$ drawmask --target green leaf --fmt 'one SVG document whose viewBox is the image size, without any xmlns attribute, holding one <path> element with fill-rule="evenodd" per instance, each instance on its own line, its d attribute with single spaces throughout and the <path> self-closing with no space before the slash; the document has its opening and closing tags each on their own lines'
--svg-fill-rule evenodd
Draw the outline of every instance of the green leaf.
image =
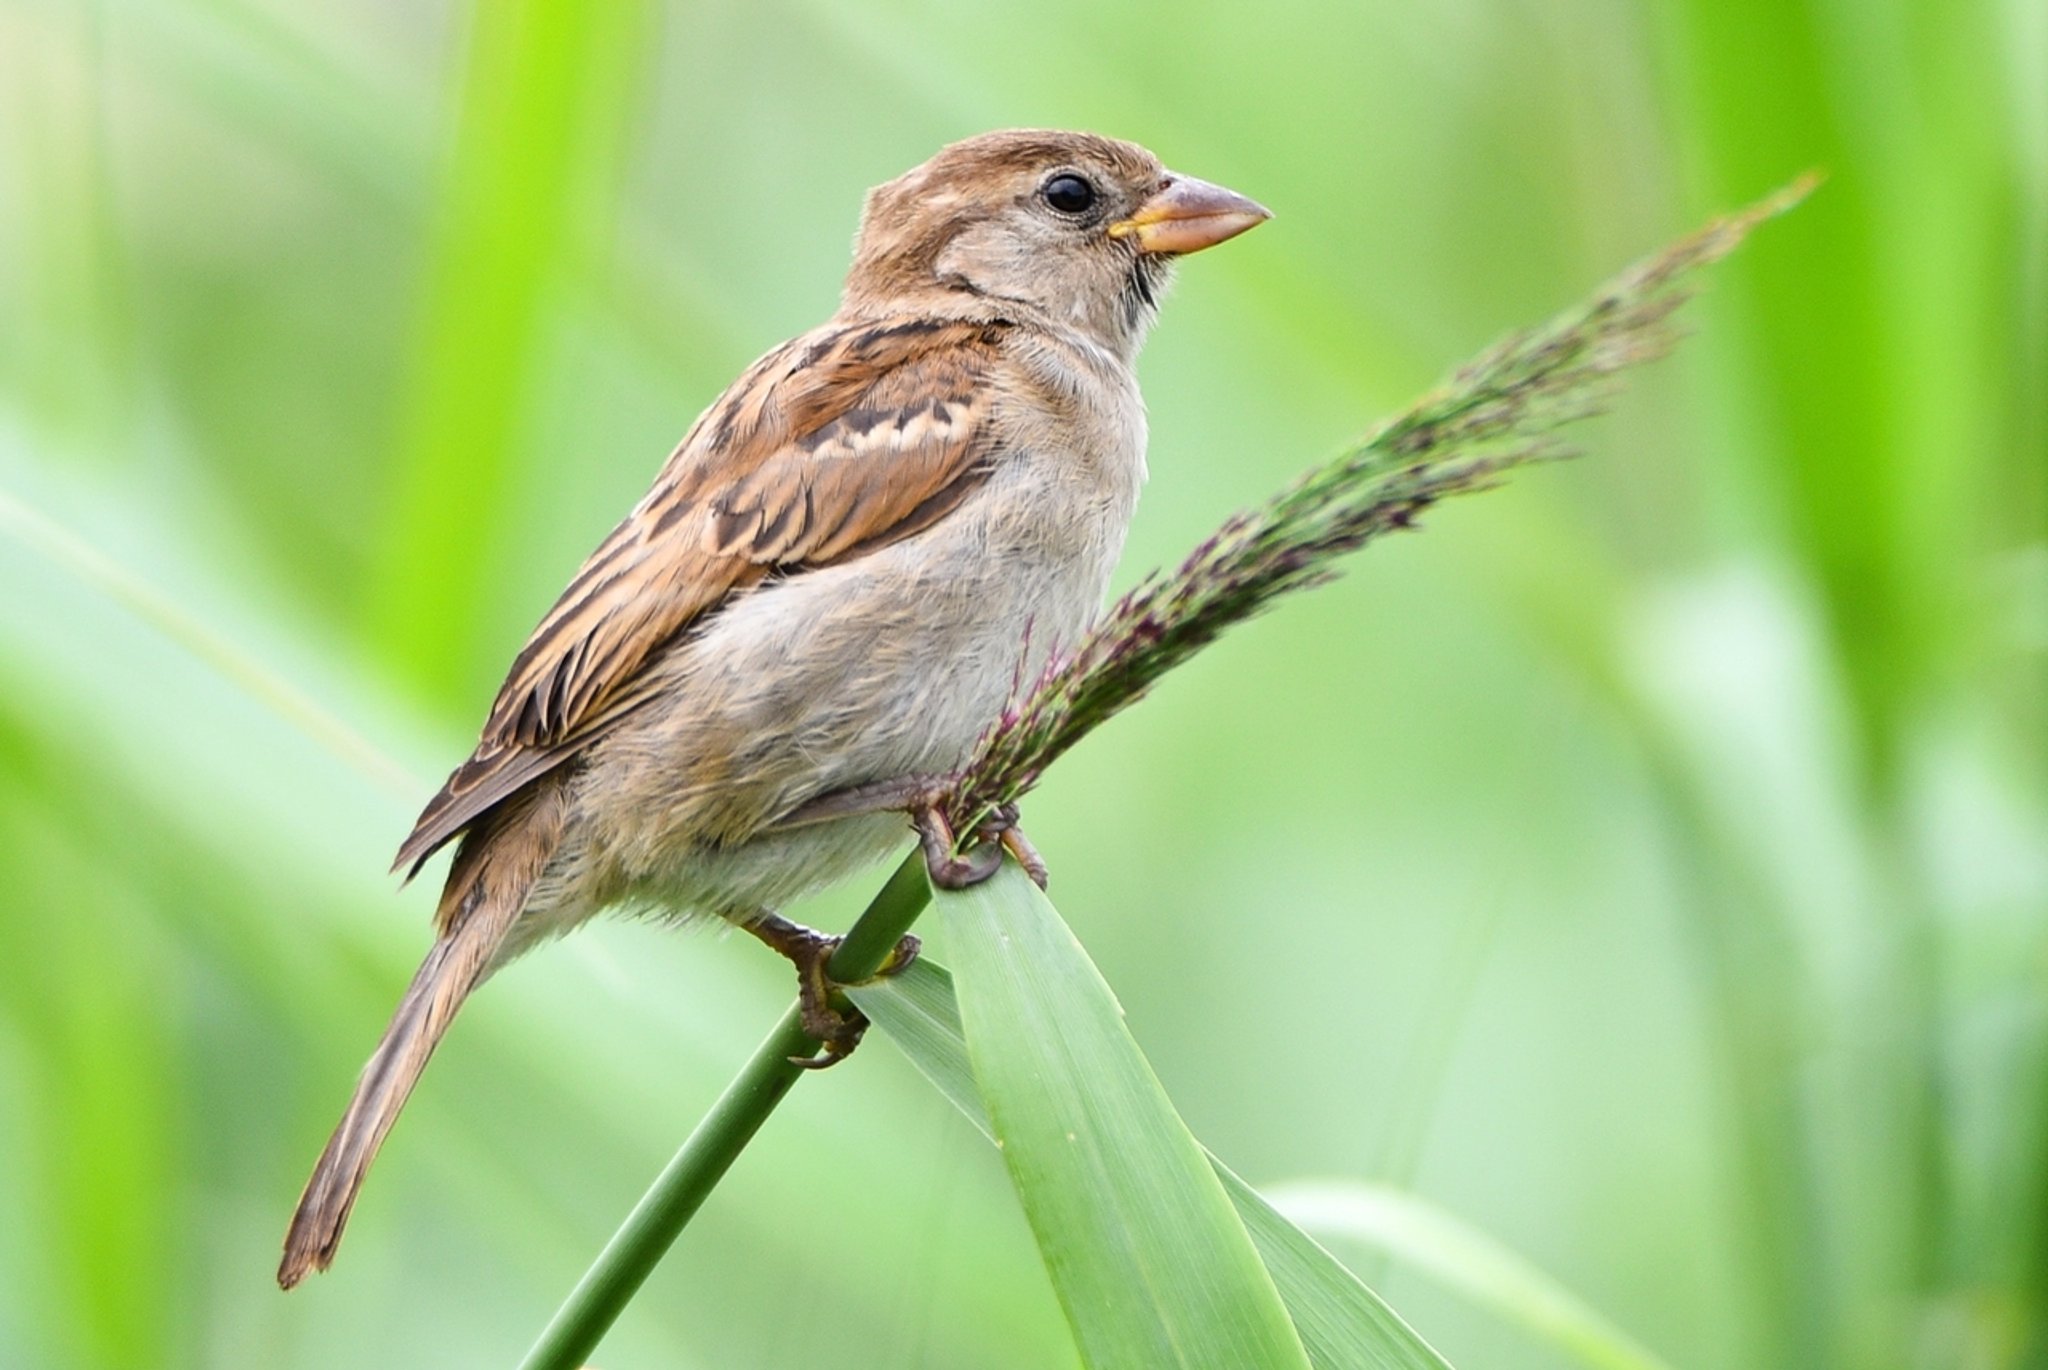
<svg viewBox="0 0 2048 1370">
<path fill-rule="evenodd" d="M 1269 1275 L 1219 1181 L 1124 1026 L 1119 1005 L 1053 907 L 1019 869 L 1007 863 L 993 878 L 962 892 L 939 891 L 935 899 L 958 958 L 957 992 L 970 1060 L 1000 1148 L 1086 1364 L 1097 1367 L 1308 1367 L 1308 1360 Z"/>
<path fill-rule="evenodd" d="M 1266 1267 L 1312 1365 L 1321 1370 L 1446 1370 L 1446 1363 L 1376 1295 L 1303 1232 L 1291 1224 L 1236 1175 L 1209 1156 L 1208 1160 Z M 951 975 L 927 956 L 900 975 L 849 991 L 860 1006 L 911 1061 L 985 1136 L 996 1137 L 975 1082 Z M 1090 966 L 1085 978 L 1101 984 Z"/>
<path fill-rule="evenodd" d="M 1348 1238 L 1382 1249 L 1587 1365 L 1602 1370 L 1670 1370 L 1668 1364 L 1542 1270 L 1482 1232 L 1412 1194 L 1392 1187 L 1355 1182 L 1302 1182 L 1269 1190 L 1279 1210 L 1312 1230 Z"/>
</svg>

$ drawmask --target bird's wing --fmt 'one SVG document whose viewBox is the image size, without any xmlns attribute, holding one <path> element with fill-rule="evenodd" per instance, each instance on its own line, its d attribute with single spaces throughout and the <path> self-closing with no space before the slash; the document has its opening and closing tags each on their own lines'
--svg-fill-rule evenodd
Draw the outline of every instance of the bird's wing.
<svg viewBox="0 0 2048 1370">
<path fill-rule="evenodd" d="M 771 572 L 792 573 L 847 560 L 926 528 L 949 512 L 986 474 L 994 454 L 991 417 L 997 394 L 989 379 L 1005 324 L 904 318 L 831 324 L 763 357 L 700 417 L 640 503 L 590 557 L 520 652 L 496 698 L 476 749 L 425 807 L 394 865 L 414 874 L 425 858 L 503 800 L 610 730 L 646 699 L 633 688 L 642 668 L 662 646 Z"/>
</svg>

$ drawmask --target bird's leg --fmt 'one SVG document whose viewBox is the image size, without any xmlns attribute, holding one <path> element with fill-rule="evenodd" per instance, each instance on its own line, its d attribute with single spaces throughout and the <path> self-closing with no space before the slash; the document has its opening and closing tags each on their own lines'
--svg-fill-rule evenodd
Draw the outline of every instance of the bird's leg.
<svg viewBox="0 0 2048 1370">
<path fill-rule="evenodd" d="M 1048 872 L 1042 859 L 1017 825 L 1016 805 L 1006 803 L 995 810 L 975 829 L 975 843 L 964 856 L 955 854 L 957 839 L 951 825 L 937 805 L 929 803 L 913 815 L 913 823 L 919 834 L 929 876 L 937 887 L 953 890 L 968 888 L 991 877 L 999 867 L 1006 849 L 1041 889 L 1047 886 Z"/>
<path fill-rule="evenodd" d="M 1001 805 L 977 826 L 967 855 L 955 855 L 957 837 L 941 808 L 955 778 L 950 776 L 912 775 L 845 788 L 814 798 L 779 818 L 769 830 L 782 831 L 853 816 L 892 811 L 908 812 L 918 833 L 932 882 L 943 889 L 962 889 L 988 879 L 1000 865 L 1002 851 L 1007 850 L 1043 890 L 1049 878 L 1045 862 L 1019 828 L 1015 803 Z"/>
<path fill-rule="evenodd" d="M 945 791 L 952 778 L 944 775 L 910 775 L 846 788 L 815 797 L 785 814 L 770 825 L 769 831 L 784 831 L 841 818 L 884 812 L 914 813 L 934 803 Z"/>
<path fill-rule="evenodd" d="M 794 1063 L 809 1069 L 825 1069 L 851 1054 L 865 1033 L 870 1021 L 840 993 L 843 986 L 829 978 L 826 965 L 844 939 L 769 913 L 740 925 L 794 964 L 798 974 L 800 1019 L 805 1032 L 821 1043 L 822 1053 L 813 1057 L 791 1058 Z M 914 935 L 904 935 L 876 975 L 898 974 L 918 958 L 921 943 Z"/>
</svg>

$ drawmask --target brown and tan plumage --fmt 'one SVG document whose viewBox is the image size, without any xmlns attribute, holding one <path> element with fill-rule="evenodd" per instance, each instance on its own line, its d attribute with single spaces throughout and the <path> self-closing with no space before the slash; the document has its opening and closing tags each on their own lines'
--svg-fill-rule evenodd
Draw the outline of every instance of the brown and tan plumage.
<svg viewBox="0 0 2048 1370">
<path fill-rule="evenodd" d="M 1004 323 L 888 320 L 828 326 L 769 353 L 699 420 L 640 503 L 591 556 L 519 653 L 490 711 L 479 746 L 427 806 L 396 858 L 407 874 L 496 803 L 572 757 L 647 698 L 628 687 L 646 657 L 725 599 L 771 573 L 828 564 L 926 528 L 965 496 L 990 453 L 988 378 Z"/>
<path fill-rule="evenodd" d="M 1173 258 L 1241 233 L 1266 215 L 1242 196 L 1166 171 L 1142 148 L 1086 134 L 1015 130 L 960 142 L 870 194 L 840 310 L 830 322 L 759 359 L 695 423 L 642 500 L 587 561 L 515 659 L 473 751 L 426 807 L 396 861 L 410 875 L 443 844 L 461 839 L 436 914 L 436 940 L 401 1002 L 297 1206 L 278 1276 L 286 1288 L 330 1262 L 364 1175 L 430 1055 L 467 994 L 505 960 L 615 904 L 724 918 L 813 963 L 824 940 L 773 916 L 787 900 L 881 857 L 910 837 L 902 815 L 851 812 L 798 826 L 778 822 L 821 797 L 960 764 L 1016 679 L 1081 629 L 1099 602 L 1144 476 L 1142 407 L 1130 369 Z M 816 1033 L 842 1052 L 859 1034 L 819 1012 Z"/>
</svg>

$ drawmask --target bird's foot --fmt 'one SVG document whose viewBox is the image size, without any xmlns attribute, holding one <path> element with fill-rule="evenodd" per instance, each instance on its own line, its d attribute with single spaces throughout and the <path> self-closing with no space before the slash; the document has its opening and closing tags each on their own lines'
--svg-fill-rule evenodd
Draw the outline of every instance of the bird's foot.
<svg viewBox="0 0 2048 1370">
<path fill-rule="evenodd" d="M 948 820 L 936 805 L 928 805 L 914 815 L 930 878 L 935 886 L 951 890 L 966 889 L 991 877 L 1000 866 L 1004 851 L 1008 851 L 1041 889 L 1046 888 L 1049 876 L 1045 863 L 1019 827 L 1016 805 L 1007 803 L 996 809 L 977 827 L 964 854 L 957 853 L 958 840 Z"/>
<path fill-rule="evenodd" d="M 844 997 L 844 985 L 829 978 L 826 965 L 844 940 L 770 913 L 744 925 L 749 932 L 792 962 L 798 974 L 800 1022 L 806 1034 L 820 1043 L 821 1051 L 810 1057 L 791 1057 L 791 1062 L 808 1069 L 825 1069 L 852 1054 L 870 1024 L 865 1014 Z M 905 934 L 878 970 L 875 978 L 900 973 L 916 960 L 922 945 L 916 936 Z"/>
<path fill-rule="evenodd" d="M 946 889 L 964 889 L 989 878 L 1000 865 L 1002 851 L 1007 850 L 1043 890 L 1048 884 L 1048 871 L 1041 857 L 1019 828 L 1015 803 L 1002 805 L 978 826 L 965 854 L 956 853 L 957 836 L 941 810 L 954 776 L 913 775 L 841 789 L 812 799 L 777 820 L 770 830 L 783 831 L 852 816 L 895 810 L 909 813 L 919 835 L 932 883 Z"/>
</svg>

